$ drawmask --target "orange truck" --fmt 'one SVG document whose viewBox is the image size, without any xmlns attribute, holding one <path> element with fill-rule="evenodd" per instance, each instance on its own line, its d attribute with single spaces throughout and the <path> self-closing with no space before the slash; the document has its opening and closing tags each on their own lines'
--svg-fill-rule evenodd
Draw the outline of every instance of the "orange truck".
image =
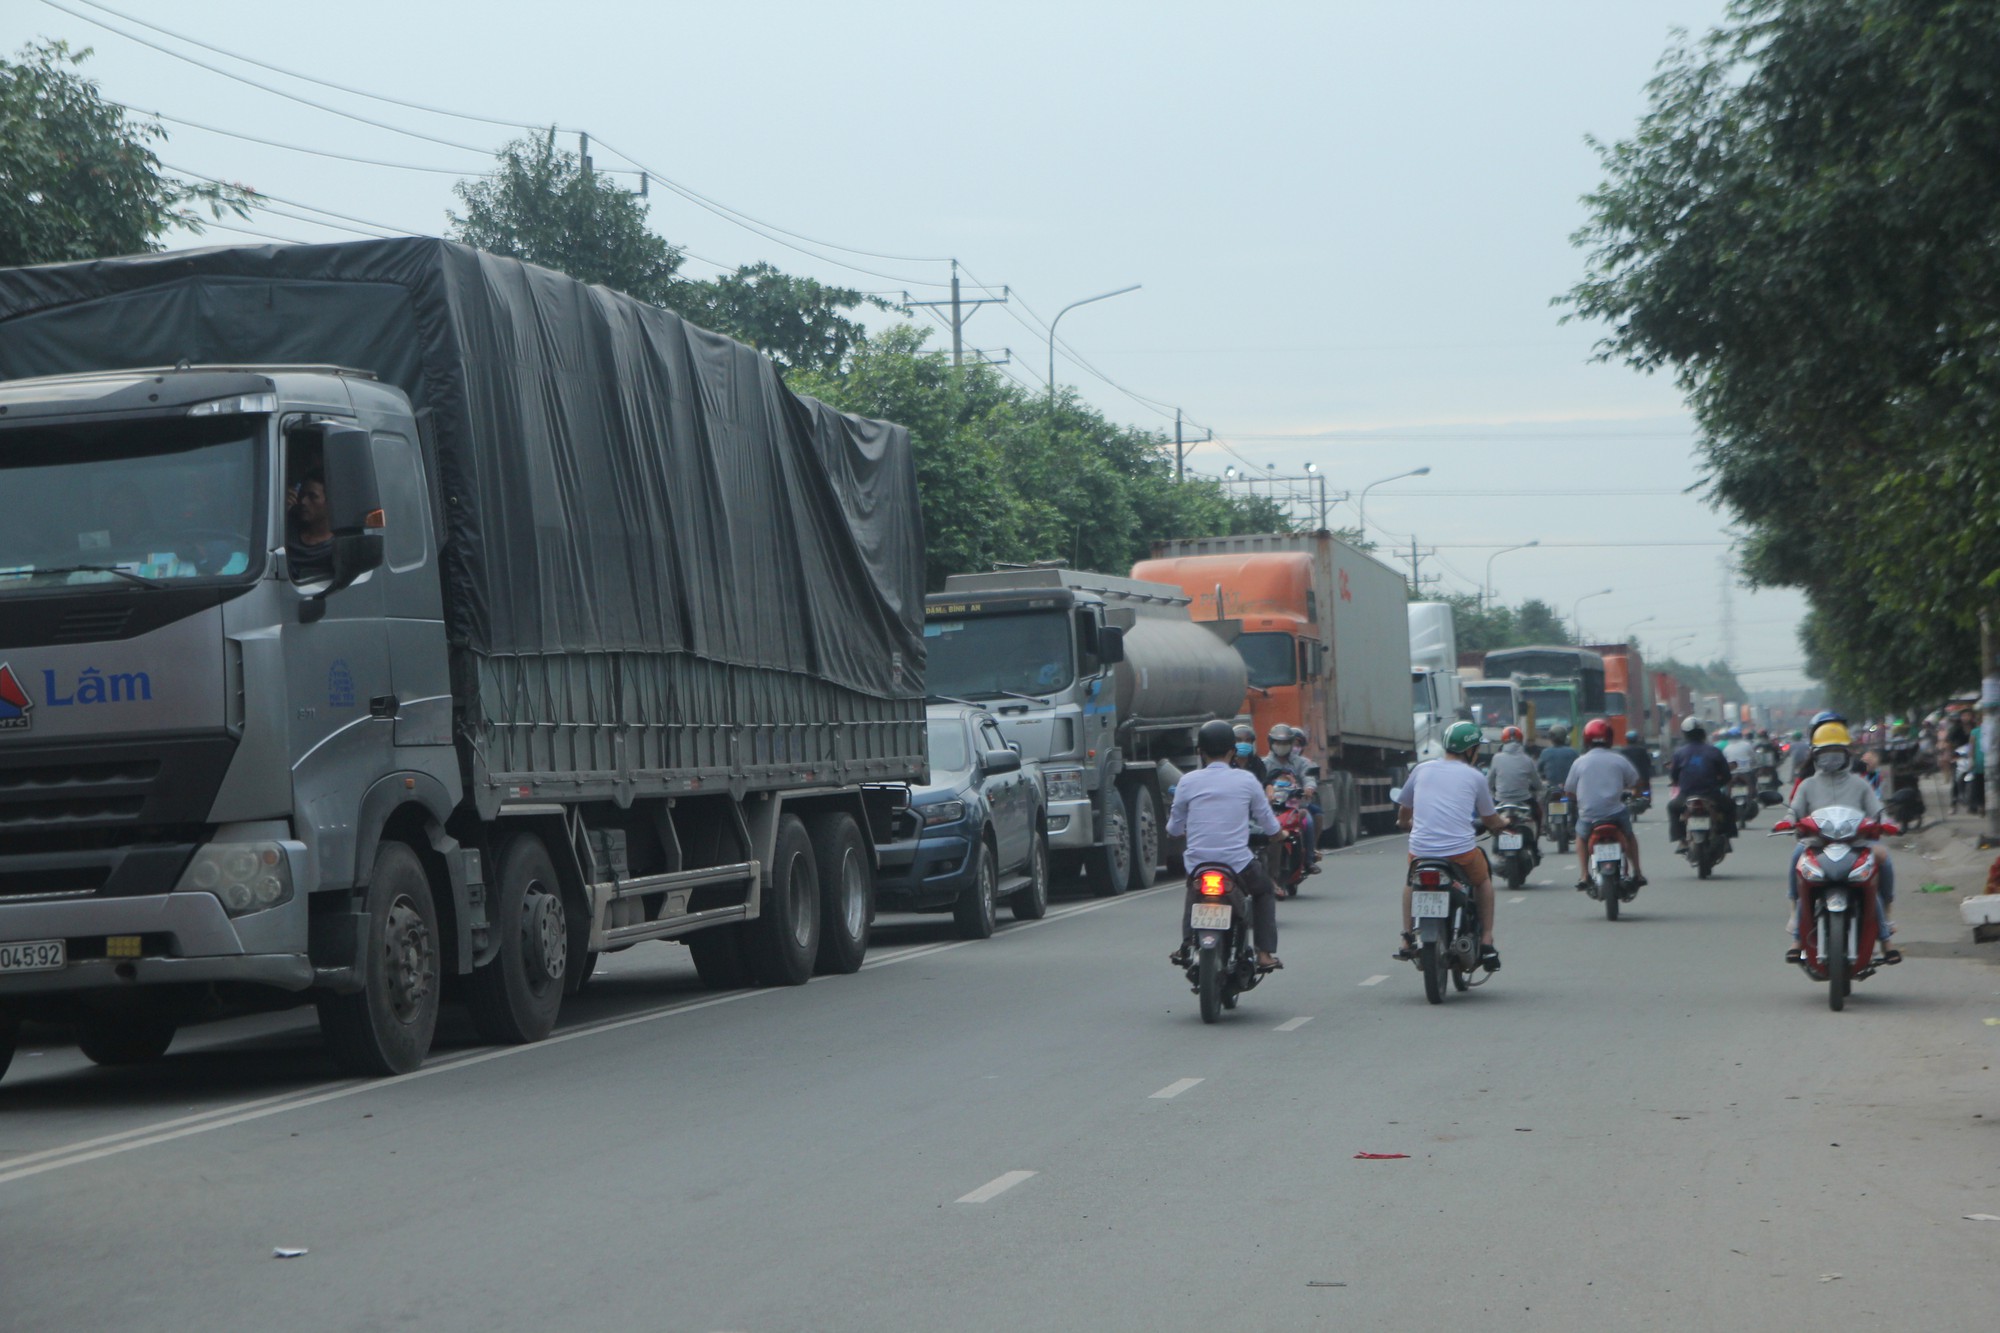
<svg viewBox="0 0 2000 1333">
<path fill-rule="evenodd" d="M 1154 543 L 1153 558 L 1134 567 L 1133 578 L 1179 586 L 1191 600 L 1190 615 L 1233 645 L 1247 667 L 1249 686 L 1243 709 L 1263 743 L 1273 725 L 1284 722 L 1307 733 L 1306 754 L 1320 769 L 1321 826 L 1330 845 L 1348 845 L 1363 833 L 1393 829 L 1395 809 L 1389 795 L 1415 757 L 1406 584 L 1399 573 L 1325 532 L 1178 539 Z"/>
<path fill-rule="evenodd" d="M 1605 714 L 1612 723 L 1615 745 L 1622 746 L 1632 737 L 1648 741 L 1657 729 L 1651 720 L 1653 697 L 1651 678 L 1646 671 L 1638 647 L 1634 642 L 1586 644 L 1603 657 L 1605 672 Z"/>
</svg>

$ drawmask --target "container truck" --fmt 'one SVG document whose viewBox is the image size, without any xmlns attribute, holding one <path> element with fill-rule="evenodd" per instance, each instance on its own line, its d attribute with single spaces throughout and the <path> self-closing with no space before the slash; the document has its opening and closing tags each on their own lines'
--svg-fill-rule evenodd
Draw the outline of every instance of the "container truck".
<svg viewBox="0 0 2000 1333">
<path fill-rule="evenodd" d="M 358 1074 L 403 1073 L 425 1059 L 448 982 L 488 1041 L 540 1039 L 601 954 L 647 940 L 682 940 L 708 985 L 788 984 L 859 967 L 868 942 L 873 848 L 925 770 L 921 522 L 907 432 L 790 395 L 771 361 L 609 289 L 432 239 L 321 246 L 226 248 L 0 272 L 0 934 L 0 1068 L 23 1016 L 74 1021 L 86 1055 L 109 1064 L 151 1059 L 216 998 L 313 1003 L 332 1055 Z"/>
<path fill-rule="evenodd" d="M 1324 838 L 1336 846 L 1351 844 L 1362 832 L 1392 829 L 1396 810 L 1389 794 L 1416 756 L 1410 699 L 1406 586 L 1400 574 L 1324 531 L 1156 541 L 1152 558 L 1135 567 L 1133 576 L 1172 584 L 1193 599 L 1192 614 L 1234 645 L 1248 669 L 1249 694 L 1241 704 L 1263 738 L 1276 722 L 1299 727 L 1307 734 L 1307 755 L 1321 767 L 1320 798 Z"/>
<path fill-rule="evenodd" d="M 1442 754 L 1444 734 L 1456 722 L 1470 717 L 1463 681 L 1457 670 L 1458 655 L 1452 606 L 1447 603 L 1408 603 L 1414 743 L 1420 756 L 1435 757 Z"/>
<path fill-rule="evenodd" d="M 1234 717 L 1247 689 L 1244 663 L 1226 645 L 1189 619 L 1189 600 L 1178 587 L 1091 572 L 1036 565 L 949 576 L 943 591 L 926 598 L 924 633 L 932 698 L 979 703 L 994 713 L 1007 740 L 1040 766 L 1046 799 L 1047 843 L 1053 868 L 1082 869 L 1093 890 L 1106 896 L 1149 886 L 1159 870 L 1168 798 L 1182 770 L 1197 764 L 1195 734 L 1203 722 Z"/>
<path fill-rule="evenodd" d="M 1637 644 L 1628 642 L 1587 645 L 1603 658 L 1605 676 L 1604 714 L 1613 725 L 1615 746 L 1624 746 L 1630 738 L 1648 739 L 1649 718 L 1652 712 L 1652 685 Z"/>
<path fill-rule="evenodd" d="M 1532 707 L 1523 699 L 1518 683 L 1512 680 L 1475 680 L 1465 684 L 1467 703 L 1473 720 L 1480 724 L 1483 744 L 1489 753 L 1500 744 L 1503 732 L 1510 726 L 1521 726 L 1525 737 L 1532 738 L 1536 734 Z"/>
</svg>

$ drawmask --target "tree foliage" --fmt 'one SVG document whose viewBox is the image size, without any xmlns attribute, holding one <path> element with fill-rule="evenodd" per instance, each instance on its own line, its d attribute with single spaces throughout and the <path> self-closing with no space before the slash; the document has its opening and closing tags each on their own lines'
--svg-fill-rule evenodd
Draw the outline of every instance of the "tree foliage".
<svg viewBox="0 0 2000 1333">
<path fill-rule="evenodd" d="M 165 131 L 155 122 L 139 118 L 101 96 L 95 83 L 78 72 L 90 50 L 73 50 L 58 40 L 25 45 L 12 60 L 0 60 L 0 265 L 22 265 L 92 259 L 158 250 L 160 236 L 177 226 L 199 234 L 204 217 L 245 216 L 252 193 L 239 187 L 178 180 L 165 173 L 151 146 L 166 139 Z"/>
<path fill-rule="evenodd" d="M 1841 694 L 1873 707 L 1939 697 L 1978 673 L 1969 646 L 1978 615 L 2000 588 L 2000 454 L 1990 444 L 2000 399 L 2000 5 L 1966 0 L 1736 0 L 1727 26 L 1671 49 L 1649 89 L 1651 106 L 1633 138 L 1598 147 L 1607 180 L 1587 201 L 1592 219 L 1575 239 L 1593 254 L 1586 279 L 1564 298 L 1578 314 L 1610 323 L 1603 355 L 1676 375 L 1700 423 L 1712 498 L 1749 527 L 1743 566 L 1752 582 L 1804 588 L 1814 612 L 1803 633 L 1809 660 Z"/>
<path fill-rule="evenodd" d="M 1413 600 L 1444 601 L 1452 606 L 1457 645 L 1461 652 L 1484 651 L 1538 644 L 1567 644 L 1575 642 L 1573 634 L 1553 607 L 1538 599 L 1529 599 L 1515 606 L 1500 604 L 1482 607 L 1478 594 L 1458 593 L 1439 595 L 1427 593 Z"/>
<path fill-rule="evenodd" d="M 785 369 L 839 370 L 864 335 L 864 328 L 845 313 L 865 306 L 881 310 L 892 309 L 887 302 L 853 289 L 827 286 L 813 279 L 787 274 L 761 261 L 706 281 L 683 283 L 672 298 L 673 307 L 696 324 L 733 337 L 759 349 Z"/>
</svg>

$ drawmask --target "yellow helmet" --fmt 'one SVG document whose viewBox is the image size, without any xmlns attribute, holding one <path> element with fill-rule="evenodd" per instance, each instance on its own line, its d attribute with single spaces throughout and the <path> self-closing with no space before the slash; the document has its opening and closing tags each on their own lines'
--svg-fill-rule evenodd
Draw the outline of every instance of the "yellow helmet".
<svg viewBox="0 0 2000 1333">
<path fill-rule="evenodd" d="M 1826 722 L 1813 730 L 1811 741 L 1814 750 L 1826 747 L 1850 747 L 1852 742 L 1848 728 L 1841 722 Z"/>
</svg>

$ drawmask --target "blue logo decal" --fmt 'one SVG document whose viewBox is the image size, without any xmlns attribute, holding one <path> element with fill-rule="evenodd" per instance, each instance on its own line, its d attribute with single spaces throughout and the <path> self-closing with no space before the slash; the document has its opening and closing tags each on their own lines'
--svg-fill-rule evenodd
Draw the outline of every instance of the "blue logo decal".
<svg viewBox="0 0 2000 1333">
<path fill-rule="evenodd" d="M 337 659 L 331 664 L 328 674 L 328 705 L 334 708 L 351 708 L 356 706 L 356 693 L 353 679 L 347 662 L 343 659 Z"/>
<path fill-rule="evenodd" d="M 47 704 L 52 707 L 87 706 L 107 704 L 148 702 L 152 700 L 150 677 L 146 672 L 119 673 L 106 675 L 97 667 L 85 667 L 79 674 L 70 694 L 64 695 L 58 684 L 55 671 L 47 669 L 43 671 Z"/>
</svg>

